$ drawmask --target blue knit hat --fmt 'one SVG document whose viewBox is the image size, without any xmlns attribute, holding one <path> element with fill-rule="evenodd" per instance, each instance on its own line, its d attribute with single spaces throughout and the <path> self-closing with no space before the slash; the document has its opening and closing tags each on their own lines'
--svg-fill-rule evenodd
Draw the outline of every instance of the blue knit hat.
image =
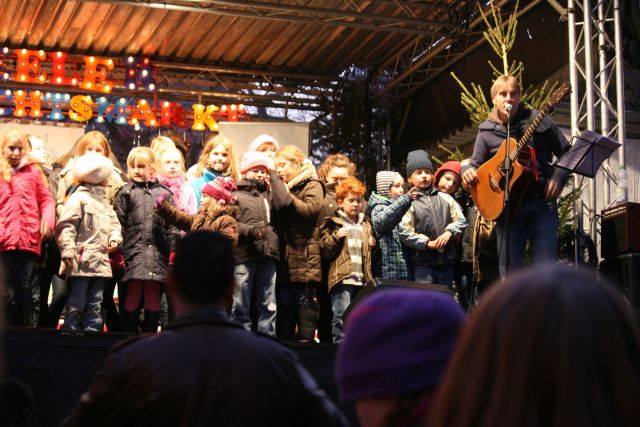
<svg viewBox="0 0 640 427">
<path fill-rule="evenodd" d="M 434 291 L 410 289 L 389 289 L 376 292 L 360 302 L 347 318 L 344 340 L 339 345 L 336 360 L 336 379 L 341 399 L 347 401 L 364 398 L 400 395 L 435 389 L 439 384 L 465 318 L 465 313 L 450 294 Z"/>
<path fill-rule="evenodd" d="M 406 167 L 407 173 L 407 177 L 410 177 L 416 170 L 421 169 L 427 169 L 433 172 L 432 162 L 430 161 L 428 153 L 424 150 L 415 150 L 408 153 L 407 158 L 407 163 Z"/>
</svg>

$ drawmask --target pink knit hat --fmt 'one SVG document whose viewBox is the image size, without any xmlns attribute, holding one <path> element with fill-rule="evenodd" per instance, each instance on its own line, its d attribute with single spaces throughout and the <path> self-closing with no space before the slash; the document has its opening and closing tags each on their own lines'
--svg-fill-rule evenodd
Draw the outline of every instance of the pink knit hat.
<svg viewBox="0 0 640 427">
<path fill-rule="evenodd" d="M 273 160 L 266 154 L 261 152 L 251 151 L 244 154 L 241 161 L 239 171 L 243 174 L 249 170 L 255 167 L 259 166 L 263 166 L 267 169 L 274 169 Z"/>
<path fill-rule="evenodd" d="M 233 204 L 237 201 L 235 194 L 237 187 L 232 177 L 226 177 L 218 176 L 218 177 L 206 184 L 202 189 L 202 193 L 217 200 L 226 205 Z"/>
</svg>

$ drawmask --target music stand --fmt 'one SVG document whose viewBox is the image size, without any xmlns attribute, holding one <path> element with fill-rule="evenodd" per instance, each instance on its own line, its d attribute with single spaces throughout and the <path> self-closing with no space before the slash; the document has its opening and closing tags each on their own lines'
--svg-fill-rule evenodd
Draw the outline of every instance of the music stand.
<svg viewBox="0 0 640 427">
<path fill-rule="evenodd" d="M 584 130 L 579 136 L 572 138 L 573 143 L 570 149 L 557 161 L 556 166 L 589 178 L 593 178 L 604 161 L 610 157 L 613 152 L 619 148 L 621 144 L 609 138 L 588 130 Z"/>
<path fill-rule="evenodd" d="M 590 178 L 594 178 L 602 163 L 610 157 L 612 153 L 618 149 L 621 144 L 609 138 L 589 130 L 585 130 L 578 136 L 572 138 L 573 143 L 568 151 L 556 162 L 556 166 L 576 174 Z M 578 226 L 576 200 L 575 194 L 573 198 L 574 220 L 574 261 L 576 266 L 578 266 Z"/>
</svg>

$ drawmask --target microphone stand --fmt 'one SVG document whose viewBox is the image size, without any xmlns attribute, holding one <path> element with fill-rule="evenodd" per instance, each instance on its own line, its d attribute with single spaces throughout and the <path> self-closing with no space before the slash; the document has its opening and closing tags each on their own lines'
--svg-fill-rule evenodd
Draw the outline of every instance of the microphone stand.
<svg viewBox="0 0 640 427">
<path fill-rule="evenodd" d="M 511 116 L 511 108 L 509 108 L 507 112 L 507 126 L 505 158 L 503 162 L 503 172 L 505 179 L 505 186 L 503 208 L 503 219 L 505 226 L 505 241 L 504 247 L 506 251 L 505 274 L 506 275 L 510 273 L 510 223 L 509 225 L 510 217 L 509 211 L 510 197 L 510 184 L 512 168 L 512 162 L 510 156 L 510 144 L 511 136 L 510 132 Z"/>
</svg>

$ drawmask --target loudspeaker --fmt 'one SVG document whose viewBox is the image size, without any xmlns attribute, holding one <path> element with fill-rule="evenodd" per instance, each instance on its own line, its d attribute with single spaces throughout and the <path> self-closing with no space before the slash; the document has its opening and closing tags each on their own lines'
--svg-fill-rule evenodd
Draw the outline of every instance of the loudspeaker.
<svg viewBox="0 0 640 427">
<path fill-rule="evenodd" d="M 405 288 L 420 289 L 430 291 L 444 292 L 449 294 L 453 297 L 448 286 L 444 285 L 424 283 L 409 281 L 378 278 L 373 278 L 361 288 L 352 300 L 349 306 L 343 316 L 345 320 L 348 314 L 357 304 L 360 301 L 373 292 L 396 288 Z"/>
<path fill-rule="evenodd" d="M 620 289 L 635 308 L 640 309 L 640 253 L 631 253 L 629 254 L 624 254 L 604 260 L 600 264 L 600 273 Z"/>
<path fill-rule="evenodd" d="M 640 204 L 636 203 L 627 203 L 622 205 L 617 206 L 602 211 L 601 254 L 603 258 L 609 258 L 623 253 L 636 252 L 640 252 Z"/>
</svg>

